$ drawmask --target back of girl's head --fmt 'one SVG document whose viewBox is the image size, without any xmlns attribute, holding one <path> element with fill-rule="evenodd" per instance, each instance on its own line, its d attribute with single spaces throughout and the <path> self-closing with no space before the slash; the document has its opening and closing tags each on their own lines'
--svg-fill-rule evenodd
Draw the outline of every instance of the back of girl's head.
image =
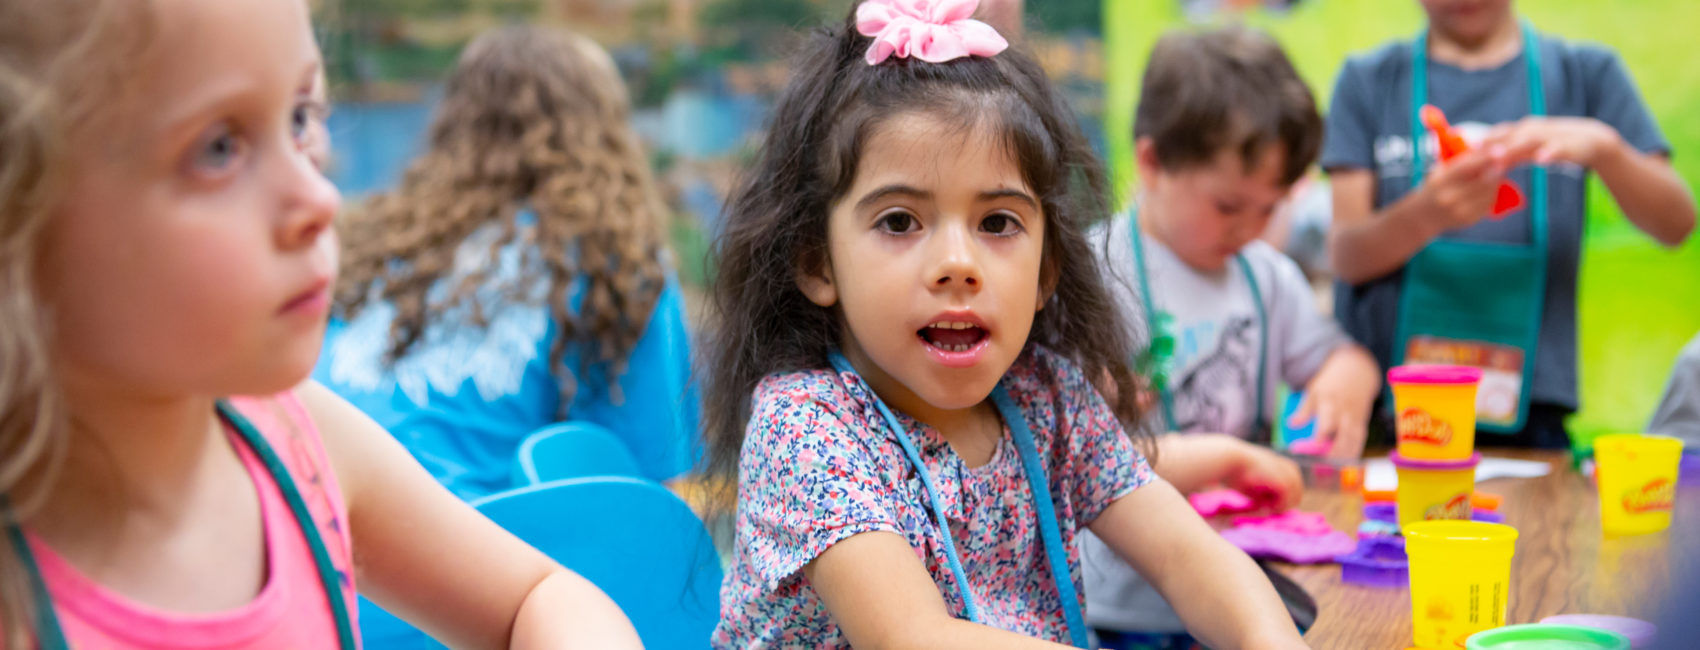
<svg viewBox="0 0 1700 650">
<path fill-rule="evenodd" d="M 49 357 L 51 330 L 47 303 L 38 291 L 39 250 L 71 169 L 68 152 L 86 145 L 97 124 L 110 124 L 122 107 L 135 100 L 128 79 L 148 42 L 151 15 L 142 3 L 75 0 L 48 2 L 9 0 L 0 3 L 0 493 L 9 503 L 0 523 L 11 523 L 42 497 L 40 491 L 20 492 L 21 486 L 46 484 L 52 459 L 62 450 L 66 416 Z M 10 542 L 0 542 L 0 648 L 29 647 L 31 596 Z"/>
<path fill-rule="evenodd" d="M 474 232 L 492 223 L 505 229 L 492 248 L 508 245 L 519 238 L 515 215 L 528 208 L 535 217 L 530 250 L 548 271 L 548 302 L 560 331 L 551 361 L 559 366 L 570 343 L 584 344 L 583 365 L 605 361 L 610 376 L 619 374 L 666 282 L 661 260 L 665 212 L 640 144 L 628 125 L 630 101 L 611 59 L 594 43 L 575 35 L 543 27 L 509 26 L 486 33 L 465 47 L 429 131 L 429 149 L 409 167 L 397 190 L 374 198 L 346 218 L 345 259 L 337 293 L 338 312 L 356 314 L 373 295 L 396 305 L 390 354 L 400 358 L 423 336 L 427 324 L 448 309 L 477 299 L 472 294 L 490 278 L 481 270 L 461 278 L 444 302 L 427 299 L 432 286 L 452 273 L 456 249 Z M 582 277 L 579 313 L 569 311 L 569 290 Z M 525 292 L 521 287 L 509 287 L 515 297 Z"/>
<path fill-rule="evenodd" d="M 1106 214 L 1106 192 L 1101 168 L 1065 103 L 1033 59 L 1013 49 L 988 57 L 964 57 L 937 64 L 897 56 L 872 66 L 864 58 L 872 39 L 857 32 L 853 15 L 843 24 L 814 34 L 797 56 L 793 79 L 776 103 L 760 157 L 730 201 L 716 250 L 717 270 L 712 297 L 717 322 L 712 326 L 705 400 L 705 435 L 710 446 L 709 472 L 722 476 L 734 475 L 755 385 L 767 374 L 826 366 L 828 351 L 839 343 L 840 316 L 809 301 L 795 285 L 796 271 L 825 265 L 828 213 L 853 183 L 865 143 L 885 121 L 899 114 L 919 112 L 998 136 L 1040 201 L 1045 220 L 1044 267 L 1057 288 L 1036 319 L 1030 338 L 1079 363 L 1091 378 L 1114 377 L 1120 395 L 1134 394 L 1126 364 L 1132 348 L 1095 266 L 1084 230 Z M 1117 411 L 1131 431 L 1136 418 L 1133 399 L 1118 400 Z"/>
<path fill-rule="evenodd" d="M 1203 31 L 1174 31 L 1162 37 L 1153 50 L 1142 79 L 1141 98 L 1134 121 L 1134 138 L 1152 138 L 1160 165 L 1171 172 L 1211 164 L 1222 152 L 1236 152 L 1249 167 L 1270 145 L 1281 148 L 1283 164 L 1281 178 L 1284 185 L 1294 184 L 1315 159 L 1320 147 L 1323 127 L 1313 96 L 1277 42 L 1264 33 L 1237 25 Z"/>
</svg>

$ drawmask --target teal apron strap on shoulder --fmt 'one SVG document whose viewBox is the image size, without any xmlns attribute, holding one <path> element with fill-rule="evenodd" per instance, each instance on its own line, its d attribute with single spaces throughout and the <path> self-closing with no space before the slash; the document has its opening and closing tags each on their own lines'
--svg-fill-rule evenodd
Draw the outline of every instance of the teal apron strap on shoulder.
<svg viewBox="0 0 1700 650">
<path fill-rule="evenodd" d="M 1473 366 L 1484 370 L 1478 397 L 1477 429 L 1491 433 L 1515 433 L 1526 425 L 1545 302 L 1548 249 L 1548 199 L 1546 170 L 1538 165 L 1530 167 L 1529 207 L 1530 241 L 1526 244 L 1466 241 L 1442 237 L 1430 243 L 1409 260 L 1404 269 L 1392 354 L 1393 364 L 1436 363 Z M 1427 101 L 1427 30 L 1412 43 L 1411 133 L 1412 139 L 1412 189 L 1419 187 L 1424 177 L 1427 133 L 1417 113 Z M 1546 115 L 1539 42 L 1532 27 L 1525 21 L 1522 32 L 1529 116 Z"/>
<path fill-rule="evenodd" d="M 248 420 L 222 399 L 217 405 L 218 413 L 239 435 L 266 467 L 271 477 L 288 504 L 312 554 L 335 621 L 340 649 L 351 650 L 358 647 L 352 620 L 341 586 L 341 579 L 315 521 L 287 468 L 269 444 Z M 4 496 L 0 494 L 0 513 L 5 516 L 8 540 L 28 573 L 34 599 L 36 636 L 40 650 L 68 650 L 69 646 L 57 618 L 51 596 L 21 528 L 15 523 Z"/>
<path fill-rule="evenodd" d="M 1255 396 L 1255 411 L 1253 437 L 1257 442 L 1268 443 L 1273 433 L 1267 408 L 1265 391 L 1268 351 L 1268 316 L 1260 288 L 1250 263 L 1243 254 L 1235 254 L 1235 261 L 1249 287 L 1259 327 L 1259 346 L 1257 370 L 1253 392 Z M 1136 206 L 1129 210 L 1129 225 L 1135 272 L 1138 281 L 1147 336 L 1154 342 L 1158 338 L 1161 318 L 1157 312 L 1144 258 L 1143 243 Z M 1157 383 L 1166 428 L 1168 432 L 1178 431 L 1173 402 L 1173 394 L 1165 380 Z M 1160 373 L 1166 377 L 1167 368 Z"/>
</svg>

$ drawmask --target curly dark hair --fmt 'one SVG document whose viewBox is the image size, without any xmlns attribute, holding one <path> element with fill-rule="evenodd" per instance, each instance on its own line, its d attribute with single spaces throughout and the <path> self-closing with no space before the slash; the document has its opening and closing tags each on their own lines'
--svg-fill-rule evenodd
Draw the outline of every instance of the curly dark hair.
<svg viewBox="0 0 1700 650">
<path fill-rule="evenodd" d="M 401 359 L 422 337 L 428 323 L 447 314 L 466 313 L 479 326 L 485 326 L 480 291 L 491 279 L 490 269 L 474 269 L 438 300 L 430 289 L 453 272 L 456 249 L 485 224 L 502 224 L 503 234 L 491 244 L 491 255 L 521 237 L 516 216 L 528 208 L 535 216 L 532 254 L 547 270 L 547 302 L 560 333 L 552 345 L 550 362 L 562 373 L 563 407 L 571 403 L 575 382 L 563 359 L 570 344 L 581 344 L 580 368 L 605 367 L 616 400 L 618 378 L 666 283 L 663 236 L 666 212 L 637 138 L 628 125 L 630 107 L 625 88 L 607 54 L 585 38 L 533 25 L 497 28 L 471 42 L 461 56 L 430 130 L 429 150 L 410 166 L 397 190 L 374 197 L 342 220 L 345 256 L 336 294 L 336 314 L 351 319 L 372 299 L 396 305 L 389 359 Z M 502 300 L 525 300 L 528 277 L 493 294 Z M 569 290 L 581 275 L 583 283 L 576 316 L 568 301 Z"/>
<path fill-rule="evenodd" d="M 993 124 L 1040 201 L 1044 217 L 1043 264 L 1056 289 L 1036 318 L 1028 344 L 1042 344 L 1079 365 L 1100 386 L 1125 429 L 1146 447 L 1129 361 L 1134 351 L 1132 332 L 1111 300 L 1086 231 L 1108 216 L 1106 184 L 1101 166 L 1065 102 L 1033 59 L 1014 48 L 990 58 L 966 57 L 943 63 L 895 58 L 874 66 L 863 59 L 871 40 L 855 31 L 853 14 L 841 25 L 814 33 L 798 56 L 796 74 L 776 104 L 759 159 L 729 200 L 722 233 L 715 244 L 719 270 L 713 285 L 704 408 L 705 435 L 709 448 L 707 474 L 735 486 L 738 458 L 750 415 L 752 391 L 766 375 L 827 366 L 827 353 L 840 341 L 841 315 L 810 302 L 795 284 L 796 270 L 818 268 L 826 263 L 829 209 L 851 186 L 864 145 L 883 120 L 899 114 L 919 112 L 968 125 Z"/>
</svg>

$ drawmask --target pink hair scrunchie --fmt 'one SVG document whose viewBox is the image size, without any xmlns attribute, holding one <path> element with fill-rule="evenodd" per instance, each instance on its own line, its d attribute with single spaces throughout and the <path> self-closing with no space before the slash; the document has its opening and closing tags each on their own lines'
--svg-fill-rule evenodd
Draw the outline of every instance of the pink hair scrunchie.
<svg viewBox="0 0 1700 650">
<path fill-rule="evenodd" d="M 967 56 L 991 57 L 1005 50 L 1009 44 L 992 26 L 970 18 L 980 0 L 867 0 L 856 9 L 856 25 L 859 32 L 875 39 L 865 55 L 869 65 L 877 65 L 892 56 L 903 58 L 911 57 L 932 63 L 940 63 Z"/>
</svg>

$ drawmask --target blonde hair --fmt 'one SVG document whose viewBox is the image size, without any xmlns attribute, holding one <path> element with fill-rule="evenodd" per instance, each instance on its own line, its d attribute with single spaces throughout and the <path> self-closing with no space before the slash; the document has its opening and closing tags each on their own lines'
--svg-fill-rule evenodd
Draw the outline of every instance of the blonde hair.
<svg viewBox="0 0 1700 650">
<path fill-rule="evenodd" d="M 64 450 L 67 413 L 52 372 L 50 312 L 38 292 L 36 273 L 45 233 L 66 181 L 69 153 L 87 144 L 77 137 L 127 104 L 132 87 L 126 81 L 149 40 L 151 13 L 143 2 L 0 0 L 0 493 L 9 503 L 0 523 L 15 525 L 43 501 Z M 8 538 L 0 547 L 0 647 L 32 647 L 34 605 L 32 591 L 19 556 Z"/>
<path fill-rule="evenodd" d="M 460 312 L 479 322 L 489 306 L 479 302 L 480 288 L 493 277 L 483 268 L 461 277 L 445 297 L 433 296 L 430 288 L 453 274 L 455 251 L 486 224 L 500 224 L 503 233 L 489 247 L 492 255 L 521 237 L 516 215 L 527 208 L 535 215 L 535 231 L 526 254 L 547 269 L 547 301 L 558 330 L 549 361 L 562 377 L 562 409 L 572 402 L 574 373 L 562 361 L 570 343 L 582 344 L 580 369 L 604 368 L 614 397 L 619 400 L 616 381 L 647 322 L 667 279 L 662 263 L 665 211 L 640 144 L 628 124 L 630 109 L 627 92 L 606 52 L 582 37 L 542 27 L 510 26 L 481 35 L 463 51 L 430 130 L 429 150 L 412 164 L 396 190 L 373 198 L 343 220 L 344 261 L 337 290 L 337 314 L 352 318 L 373 298 L 395 305 L 388 358 L 400 359 L 424 336 L 427 324 Z M 509 286 L 498 292 L 503 300 L 524 298 L 525 287 Z M 569 289 L 582 277 L 577 315 L 568 303 Z"/>
</svg>

